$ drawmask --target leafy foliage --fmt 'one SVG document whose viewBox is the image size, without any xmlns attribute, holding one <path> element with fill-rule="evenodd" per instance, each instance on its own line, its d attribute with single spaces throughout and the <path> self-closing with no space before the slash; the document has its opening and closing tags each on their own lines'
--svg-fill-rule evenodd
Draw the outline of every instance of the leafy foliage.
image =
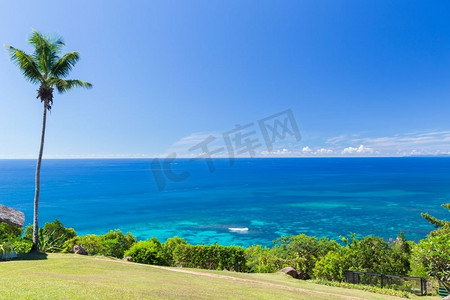
<svg viewBox="0 0 450 300">
<path fill-rule="evenodd" d="M 83 236 L 74 237 L 66 241 L 64 245 L 64 252 L 72 252 L 75 245 L 80 245 L 91 255 L 102 255 L 120 258 L 124 256 L 125 251 L 129 249 L 136 242 L 136 238 L 130 233 L 124 234 L 121 230 L 117 229 L 116 230 L 112 230 L 107 233 L 103 235 L 96 235 L 92 234 Z"/>
<path fill-rule="evenodd" d="M 314 276 L 321 279 L 337 281 L 343 281 L 345 277 L 345 271 L 350 269 L 351 265 L 350 261 L 348 260 L 349 252 L 345 247 L 339 247 L 337 250 L 331 251 L 328 253 L 316 263 L 314 270 Z"/>
<path fill-rule="evenodd" d="M 210 245 L 197 245 L 181 244 L 176 247 L 173 253 L 174 264 L 179 267 L 198 268 L 214 270 L 228 270 L 243 271 L 246 265 L 245 252 L 242 247 L 232 246 L 222 246 L 217 244 Z"/>
<path fill-rule="evenodd" d="M 173 254 L 175 250 L 178 245 L 186 245 L 187 241 L 184 239 L 177 236 L 174 237 L 170 238 L 169 238 L 162 244 L 162 248 L 164 256 L 164 260 L 170 265 L 174 265 L 175 264 L 173 256 Z"/>
<path fill-rule="evenodd" d="M 313 269 L 317 260 L 326 255 L 330 251 L 336 249 L 339 245 L 334 241 L 330 241 L 329 239 L 325 238 L 318 239 L 315 237 L 308 236 L 304 234 L 301 234 L 296 236 L 284 236 L 275 241 L 275 246 L 273 249 L 277 256 L 284 260 L 283 266 L 288 266 L 295 267 L 299 273 L 300 279 L 308 279 L 313 277 Z"/>
<path fill-rule="evenodd" d="M 0 241 L 3 241 L 13 239 L 19 237 L 20 237 L 21 233 L 22 233 L 22 229 L 16 226 L 11 225 L 3 222 L 0 222 Z"/>
<path fill-rule="evenodd" d="M 4 242 L 0 242 L 0 261 L 3 257 L 4 259 L 8 259 L 12 258 L 12 254 L 14 251 L 14 247 L 12 243 L 8 241 L 2 241 Z"/>
<path fill-rule="evenodd" d="M 33 30 L 28 42 L 34 47 L 34 51 L 31 55 L 24 52 L 24 51 L 8 45 L 6 47 L 9 53 L 11 61 L 17 65 L 22 72 L 23 76 L 32 83 L 36 84 L 40 84 L 37 97 L 44 103 L 46 108 L 50 110 L 53 103 L 53 89 L 55 86 L 60 93 L 66 92 L 75 87 L 91 88 L 93 84 L 81 80 L 73 79 L 65 79 L 79 60 L 79 52 L 74 51 L 61 55 L 62 48 L 65 44 L 61 37 L 50 37 Z"/>
<path fill-rule="evenodd" d="M 61 252 L 64 248 L 64 243 L 68 240 L 75 237 L 77 232 L 72 228 L 67 228 L 57 219 L 49 223 L 45 223 L 44 227 L 39 229 L 39 250 L 43 252 Z M 31 240 L 33 232 L 33 228 L 30 224 L 25 230 L 25 237 Z"/>
<path fill-rule="evenodd" d="M 99 235 L 91 234 L 87 234 L 89 235 L 79 236 L 75 237 L 65 242 L 63 251 L 61 252 L 73 252 L 73 249 L 75 245 L 81 245 L 86 251 L 89 255 L 98 255 L 102 254 L 102 245 L 101 238 Z"/>
<path fill-rule="evenodd" d="M 421 216 L 427 220 L 427 221 L 435 226 L 435 228 L 440 228 L 444 226 L 446 224 L 450 222 L 450 221 L 441 220 L 434 217 L 427 213 L 421 213 Z M 450 211 L 450 203 L 444 203 L 446 204 L 441 204 L 442 207 Z"/>
<path fill-rule="evenodd" d="M 247 269 L 249 272 L 264 273 L 270 273 L 275 272 L 281 269 L 286 266 L 286 261 L 278 256 L 273 249 L 259 245 L 255 245 L 247 248 L 245 251 Z"/>
<path fill-rule="evenodd" d="M 369 236 L 359 239 L 353 234 L 349 239 L 342 238 L 345 244 L 345 247 L 339 247 L 335 250 L 331 251 L 318 261 L 314 269 L 314 275 L 318 278 L 329 280 L 344 281 L 344 270 L 350 270 L 399 275 L 407 275 L 410 270 L 410 257 L 411 253 L 410 246 L 401 235 L 390 245 L 379 237 Z"/>
<path fill-rule="evenodd" d="M 450 221 L 441 220 L 427 214 L 421 213 L 422 216 L 438 229 L 431 232 L 430 233 L 427 238 L 422 240 L 414 247 L 412 259 L 413 274 L 425 277 L 428 276 L 435 278 L 450 292 Z M 440 205 L 445 209 L 450 210 L 450 202 Z"/>
<path fill-rule="evenodd" d="M 450 234 L 446 233 L 442 233 L 444 234 L 430 236 L 420 241 L 414 249 L 413 258 L 416 262 L 420 263 L 427 275 L 434 277 L 450 292 Z"/>
<path fill-rule="evenodd" d="M 5 223 L 0 223 L 0 256 L 13 252 L 18 253 L 28 253 L 31 249 L 32 243 L 29 239 L 25 238 L 21 238 L 22 230 L 21 228 Z"/>
<path fill-rule="evenodd" d="M 156 265 L 166 265 L 167 263 L 163 252 L 163 248 L 161 244 L 158 239 L 154 238 L 144 241 L 140 241 L 136 243 L 127 251 L 125 253 L 126 256 L 131 256 L 134 262 L 149 264 Z"/>
</svg>

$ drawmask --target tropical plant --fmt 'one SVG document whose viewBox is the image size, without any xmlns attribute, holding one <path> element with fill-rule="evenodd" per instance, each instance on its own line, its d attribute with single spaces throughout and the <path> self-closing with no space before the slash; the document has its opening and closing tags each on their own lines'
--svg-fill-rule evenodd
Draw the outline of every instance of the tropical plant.
<svg viewBox="0 0 450 300">
<path fill-rule="evenodd" d="M 450 234 L 444 233 L 440 235 L 429 236 L 425 239 L 421 240 L 413 250 L 413 259 L 421 264 L 428 275 L 437 279 L 442 286 L 444 286 L 450 293 Z"/>
<path fill-rule="evenodd" d="M 140 241 L 134 244 L 129 250 L 125 252 L 125 256 L 131 256 L 134 262 L 149 264 L 156 265 L 165 265 L 168 263 L 164 259 L 164 255 L 161 243 L 155 238 L 144 241 Z"/>
<path fill-rule="evenodd" d="M 301 234 L 296 236 L 283 236 L 275 241 L 275 245 L 272 251 L 276 252 L 277 256 L 285 260 L 284 266 L 289 266 L 297 268 L 299 279 L 310 279 L 313 275 L 313 271 L 316 261 L 323 257 L 330 251 L 335 250 L 339 245 L 334 241 L 324 238 L 319 239 L 315 237 L 308 236 L 304 234 Z"/>
<path fill-rule="evenodd" d="M 57 219 L 52 222 L 45 223 L 44 227 L 39 229 L 39 247 L 40 251 L 47 252 L 60 252 L 63 250 L 65 242 L 75 237 L 77 232 L 72 228 L 67 228 Z M 25 229 L 25 238 L 31 239 L 33 235 L 33 229 L 31 225 Z"/>
<path fill-rule="evenodd" d="M 270 273 L 275 272 L 281 269 L 286 266 L 286 262 L 283 258 L 278 257 L 273 248 L 263 247 L 260 245 L 254 245 L 245 249 L 246 263 L 246 267 L 249 272 L 264 273 Z"/>
<path fill-rule="evenodd" d="M 119 258 L 123 258 L 125 251 L 129 249 L 136 241 L 136 237 L 130 233 L 124 234 L 121 230 L 117 229 L 116 230 L 112 230 L 107 233 L 103 235 L 96 235 L 92 234 L 83 236 L 74 237 L 66 241 L 63 248 L 63 252 L 72 252 L 75 245 L 80 245 L 86 250 L 89 255 L 101 255 L 114 257 Z"/>
<path fill-rule="evenodd" d="M 403 234 L 400 234 L 396 240 L 391 245 L 379 237 L 372 236 L 368 236 L 358 239 L 356 235 L 352 234 L 349 238 L 341 238 L 345 245 L 329 252 L 320 259 L 316 264 L 314 268 L 314 273 L 315 277 L 321 279 L 343 281 L 345 271 L 349 270 L 369 272 L 399 275 L 407 275 L 411 268 L 410 263 L 411 251 L 409 242 L 405 241 Z"/>
<path fill-rule="evenodd" d="M 177 236 L 173 236 L 175 237 L 169 238 L 162 245 L 164 256 L 165 261 L 170 265 L 174 265 L 173 253 L 177 246 L 180 245 L 186 245 L 187 241 L 184 239 Z"/>
<path fill-rule="evenodd" d="M 224 246 L 216 244 L 209 245 L 200 245 L 180 244 L 174 249 L 173 254 L 174 265 L 179 267 L 198 268 L 214 270 L 227 270 L 244 271 L 246 268 L 246 258 L 244 249 L 242 247 L 234 246 Z"/>
<path fill-rule="evenodd" d="M 3 259 L 11 259 L 14 251 L 14 246 L 11 242 L 7 241 L 2 241 L 4 242 L 0 242 L 0 260 Z"/>
<path fill-rule="evenodd" d="M 6 223 L 0 222 L 0 241 L 3 241 L 13 239 L 21 236 L 22 230 L 20 227 L 14 226 Z"/>
<path fill-rule="evenodd" d="M 80 57 L 79 52 L 74 51 L 61 55 L 62 48 L 65 45 L 61 37 L 51 38 L 33 30 L 28 42 L 34 47 L 34 52 L 30 54 L 11 46 L 5 45 L 9 52 L 11 61 L 17 65 L 22 72 L 24 77 L 33 84 L 38 84 L 37 97 L 43 104 L 43 117 L 39 152 L 36 169 L 35 184 L 34 209 L 33 230 L 33 244 L 32 251 L 39 251 L 39 236 L 38 213 L 40 190 L 40 174 L 42 158 L 44 146 L 47 112 L 51 110 L 53 103 L 53 97 L 54 87 L 60 93 L 64 93 L 76 87 L 91 88 L 91 83 L 80 80 L 66 79 L 72 69 L 78 61 Z"/>
</svg>

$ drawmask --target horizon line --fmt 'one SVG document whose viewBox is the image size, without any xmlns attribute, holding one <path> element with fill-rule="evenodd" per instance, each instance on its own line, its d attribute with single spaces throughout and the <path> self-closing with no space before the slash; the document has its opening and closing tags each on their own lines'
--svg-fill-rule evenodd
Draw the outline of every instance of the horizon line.
<svg viewBox="0 0 450 300">
<path fill-rule="evenodd" d="M 275 158 L 286 159 L 299 158 L 297 159 L 306 158 L 409 158 L 432 157 L 439 157 L 443 158 L 446 157 L 450 157 L 450 155 L 446 154 L 440 154 L 436 155 L 432 154 L 425 154 L 423 155 L 401 155 L 393 156 L 395 155 L 387 156 L 365 156 L 361 155 L 349 156 L 276 156 L 238 157 L 211 157 L 211 159 L 273 159 Z M 81 160 L 110 159 L 114 159 L 118 160 L 123 159 L 136 159 L 134 160 L 143 159 L 164 159 L 167 157 L 157 156 L 141 156 L 143 157 L 129 156 L 118 157 L 116 156 L 103 156 L 95 157 L 91 156 L 71 157 L 44 157 L 43 160 Z M 0 157 L 0 160 L 35 160 L 38 158 L 26 157 Z M 181 156 L 174 159 L 192 159 L 195 157 Z"/>
</svg>

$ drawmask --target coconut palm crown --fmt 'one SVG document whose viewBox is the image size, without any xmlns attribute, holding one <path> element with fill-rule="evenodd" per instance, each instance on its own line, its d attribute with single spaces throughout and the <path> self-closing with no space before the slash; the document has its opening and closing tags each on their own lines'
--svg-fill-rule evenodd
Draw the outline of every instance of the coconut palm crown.
<svg viewBox="0 0 450 300">
<path fill-rule="evenodd" d="M 41 100 L 49 111 L 53 103 L 53 92 L 55 87 L 61 93 L 66 92 L 75 87 L 92 88 L 91 84 L 82 80 L 66 79 L 72 69 L 78 61 L 80 57 L 79 52 L 73 51 L 60 56 L 62 48 L 65 44 L 61 37 L 54 38 L 45 36 L 34 30 L 29 38 L 29 42 L 34 48 L 34 54 L 28 54 L 21 50 L 11 46 L 6 45 L 10 55 L 10 59 L 17 65 L 22 72 L 24 77 L 32 83 L 41 85 L 37 91 L 37 99 Z"/>
<path fill-rule="evenodd" d="M 76 87 L 91 88 L 93 84 L 81 80 L 67 79 L 68 75 L 79 59 L 79 52 L 75 51 L 60 55 L 64 44 L 62 37 L 51 37 L 45 36 L 34 30 L 29 38 L 29 42 L 34 48 L 34 52 L 30 54 L 11 46 L 5 45 L 9 53 L 11 61 L 17 65 L 22 72 L 24 77 L 33 84 L 38 84 L 37 97 L 44 104 L 40 149 L 36 169 L 33 226 L 33 244 L 32 251 L 39 251 L 39 246 L 38 207 L 39 203 L 40 187 L 40 171 L 44 145 L 47 111 L 51 110 L 53 103 L 53 96 L 54 88 L 61 93 L 66 92 Z"/>
</svg>

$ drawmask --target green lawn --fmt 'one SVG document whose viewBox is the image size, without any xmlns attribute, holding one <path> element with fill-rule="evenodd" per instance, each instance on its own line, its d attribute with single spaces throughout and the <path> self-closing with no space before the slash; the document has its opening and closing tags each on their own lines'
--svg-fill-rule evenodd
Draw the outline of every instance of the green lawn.
<svg viewBox="0 0 450 300">
<path fill-rule="evenodd" d="M 0 263 L 1 284 L 0 291 L 0 299 L 137 299 L 239 299 L 394 299 L 398 298 L 361 291 L 325 286 L 293 279 L 283 274 L 249 274 L 221 271 L 210 271 L 194 269 L 167 268 L 124 262 L 107 258 L 99 258 L 67 254 L 49 254 L 46 259 L 32 260 L 16 260 Z M 419 299 L 439 299 L 429 297 Z"/>
</svg>

